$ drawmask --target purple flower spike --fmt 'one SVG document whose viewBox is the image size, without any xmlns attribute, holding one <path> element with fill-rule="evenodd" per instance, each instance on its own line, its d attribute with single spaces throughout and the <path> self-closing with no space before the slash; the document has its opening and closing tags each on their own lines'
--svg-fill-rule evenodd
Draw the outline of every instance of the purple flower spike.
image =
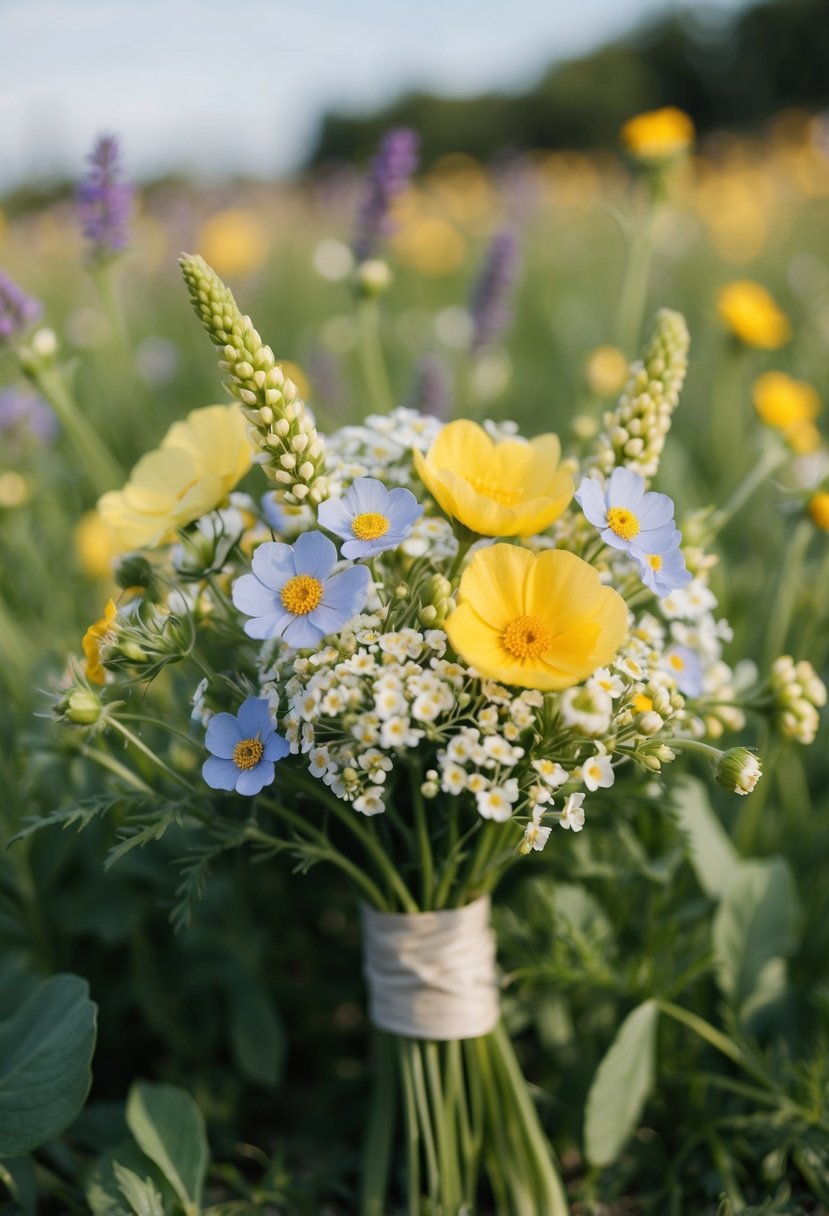
<svg viewBox="0 0 829 1216">
<path fill-rule="evenodd" d="M 79 211 L 84 233 L 91 246 L 90 254 L 93 260 L 101 260 L 112 256 L 126 248 L 128 242 L 127 227 L 131 207 L 132 187 L 121 179 L 120 150 L 117 136 L 101 135 L 88 159 L 90 167 L 87 176 L 80 185 L 78 191 Z"/>
<path fill-rule="evenodd" d="M 28 439 L 33 439 L 47 444 L 55 437 L 58 427 L 57 419 L 48 404 L 40 397 L 28 389 L 11 386 L 0 390 L 0 433 L 4 440 L 19 446 Z"/>
<path fill-rule="evenodd" d="M 413 389 L 408 403 L 410 407 L 423 413 L 429 414 L 442 420 L 447 420 L 451 412 L 451 394 L 446 365 L 438 355 L 424 355 L 415 366 Z"/>
<path fill-rule="evenodd" d="M 391 204 L 396 196 L 405 190 L 418 165 L 419 136 L 409 128 L 402 127 L 389 130 L 383 137 L 369 172 L 367 193 L 359 213 L 353 251 L 357 261 L 361 262 L 375 255 L 378 247 L 394 230 L 390 215 Z"/>
<path fill-rule="evenodd" d="M 28 295 L 0 268 L 0 344 L 9 343 L 18 337 L 41 316 L 42 309 L 41 303 Z"/>
<path fill-rule="evenodd" d="M 511 229 L 501 229 L 492 239 L 479 277 L 473 290 L 470 306 L 470 312 L 474 327 L 471 343 L 471 354 L 478 354 L 484 347 L 493 345 L 504 333 L 512 317 L 512 311 L 510 298 L 520 267 L 520 257 L 517 237 Z"/>
</svg>

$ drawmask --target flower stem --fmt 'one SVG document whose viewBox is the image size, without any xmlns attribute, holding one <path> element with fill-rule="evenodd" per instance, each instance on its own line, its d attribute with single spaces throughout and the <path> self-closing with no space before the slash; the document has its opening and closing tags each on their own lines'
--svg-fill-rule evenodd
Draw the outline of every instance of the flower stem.
<svg viewBox="0 0 829 1216">
<path fill-rule="evenodd" d="M 626 355 L 632 356 L 638 347 L 641 337 L 648 287 L 650 263 L 653 245 L 653 235 L 658 205 L 653 192 L 648 189 L 645 215 L 641 222 L 637 224 L 628 242 L 624 276 L 620 295 L 616 328 L 617 344 Z"/>
<path fill-rule="evenodd" d="M 369 400 L 374 409 L 382 413 L 387 413 L 392 409 L 393 400 L 384 361 L 379 331 L 380 312 L 376 299 L 367 298 L 360 301 L 357 306 L 358 350 L 362 372 Z"/>
<path fill-rule="evenodd" d="M 360 1216 L 386 1216 L 386 1197 L 395 1121 L 397 1081 L 397 1066 L 393 1041 L 388 1034 L 378 1030 L 375 1034 L 375 1073 L 373 1098 L 364 1148 L 360 1203 Z"/>
<path fill-rule="evenodd" d="M 143 754 L 158 768 L 170 778 L 189 792 L 194 794 L 195 790 L 191 783 L 168 765 L 134 733 L 115 717 L 108 717 L 108 725 L 120 733 L 124 739 Z"/>
<path fill-rule="evenodd" d="M 29 378 L 54 411 L 74 448 L 95 490 L 99 494 L 120 484 L 124 478 L 123 471 L 106 445 L 78 407 L 63 377 L 55 366 L 39 363 L 31 365 L 27 363 L 24 369 Z"/>
</svg>

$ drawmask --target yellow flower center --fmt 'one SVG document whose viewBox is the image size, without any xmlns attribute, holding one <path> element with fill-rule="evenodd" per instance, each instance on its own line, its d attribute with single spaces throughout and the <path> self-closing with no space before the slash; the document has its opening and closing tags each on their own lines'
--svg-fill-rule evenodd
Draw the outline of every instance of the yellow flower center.
<svg viewBox="0 0 829 1216">
<path fill-rule="evenodd" d="M 299 574 L 288 581 L 281 590 L 280 597 L 284 608 L 289 612 L 298 616 L 303 616 L 308 614 L 318 607 L 323 598 L 324 588 L 323 584 L 319 579 L 307 574 Z"/>
<path fill-rule="evenodd" d="M 503 506 L 512 506 L 524 500 L 526 496 L 526 492 L 524 486 L 515 486 L 511 487 L 499 481 L 479 476 L 467 476 L 466 479 L 472 488 L 479 494 L 494 501 Z"/>
<path fill-rule="evenodd" d="M 517 659 L 537 659 L 551 648 L 553 637 L 552 630 L 544 620 L 534 615 L 522 615 L 510 621 L 503 632 L 501 640 L 505 650 Z"/>
<path fill-rule="evenodd" d="M 258 738 L 250 738 L 240 741 L 235 745 L 232 758 L 237 767 L 242 770 L 249 770 L 255 767 L 262 759 L 264 755 L 264 746 Z"/>
<path fill-rule="evenodd" d="M 648 564 L 653 571 L 657 571 L 661 570 L 663 563 L 663 559 L 661 555 L 657 554 L 646 555 Z"/>
<path fill-rule="evenodd" d="M 381 513 L 368 512 L 357 515 L 352 522 L 352 532 L 356 539 L 363 541 L 369 541 L 380 538 L 388 532 L 390 525 L 389 519 Z"/>
<path fill-rule="evenodd" d="M 633 512 L 623 507 L 610 507 L 607 512 L 607 521 L 610 528 L 615 534 L 624 540 L 630 541 L 636 537 L 640 530 L 639 520 Z"/>
<path fill-rule="evenodd" d="M 653 709 L 653 702 L 650 697 L 643 693 L 637 693 L 634 697 L 632 702 L 634 710 L 638 713 L 649 711 Z"/>
<path fill-rule="evenodd" d="M 683 671 L 685 667 L 685 663 L 681 656 L 675 654 L 669 657 L 669 664 L 675 671 L 679 672 Z"/>
</svg>

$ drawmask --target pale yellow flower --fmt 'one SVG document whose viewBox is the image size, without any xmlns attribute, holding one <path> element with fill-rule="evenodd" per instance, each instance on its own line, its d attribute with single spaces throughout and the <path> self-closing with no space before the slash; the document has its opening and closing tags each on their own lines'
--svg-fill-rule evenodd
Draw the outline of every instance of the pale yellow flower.
<svg viewBox="0 0 829 1216">
<path fill-rule="evenodd" d="M 531 536 L 540 533 L 562 514 L 572 499 L 574 487 L 570 471 L 559 464 L 561 443 L 554 434 L 540 435 L 528 443 L 515 439 L 495 441 L 478 425 L 466 420 L 459 420 L 442 427 L 425 457 L 417 449 L 413 453 L 415 467 L 423 483 L 447 515 L 475 533 L 485 536 Z"/>
<path fill-rule="evenodd" d="M 821 404 L 817 391 L 809 384 L 795 379 L 780 371 L 770 371 L 760 376 L 755 382 L 752 391 L 755 408 L 761 419 L 768 425 L 780 431 L 796 453 L 803 454 L 817 449 L 821 442 L 820 433 L 813 424 L 820 410 Z"/>
<path fill-rule="evenodd" d="M 814 494 L 810 500 L 808 506 L 808 511 L 811 518 L 815 525 L 825 531 L 829 531 L 829 492 L 821 491 Z"/>
<path fill-rule="evenodd" d="M 99 500 L 98 507 L 103 522 L 114 534 L 120 551 L 156 545 L 171 533 L 220 505 L 249 469 L 252 455 L 246 422 L 237 405 L 212 405 L 190 412 L 184 420 L 173 424 L 159 448 L 146 454 L 132 470 L 128 481 L 122 490 L 109 492 Z"/>
</svg>

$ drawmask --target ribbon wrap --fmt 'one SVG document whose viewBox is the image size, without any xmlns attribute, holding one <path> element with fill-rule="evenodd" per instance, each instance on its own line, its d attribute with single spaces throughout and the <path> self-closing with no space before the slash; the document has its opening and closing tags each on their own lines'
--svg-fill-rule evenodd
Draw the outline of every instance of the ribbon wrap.
<svg viewBox="0 0 829 1216">
<path fill-rule="evenodd" d="M 415 1039 L 448 1041 L 479 1037 L 495 1029 L 500 1017 L 498 983 L 495 964 L 495 937 L 490 924 L 490 896 L 484 896 L 462 908 L 412 914 L 384 913 L 362 904 L 364 971 L 369 991 L 369 1017 L 377 1028 Z"/>
</svg>

